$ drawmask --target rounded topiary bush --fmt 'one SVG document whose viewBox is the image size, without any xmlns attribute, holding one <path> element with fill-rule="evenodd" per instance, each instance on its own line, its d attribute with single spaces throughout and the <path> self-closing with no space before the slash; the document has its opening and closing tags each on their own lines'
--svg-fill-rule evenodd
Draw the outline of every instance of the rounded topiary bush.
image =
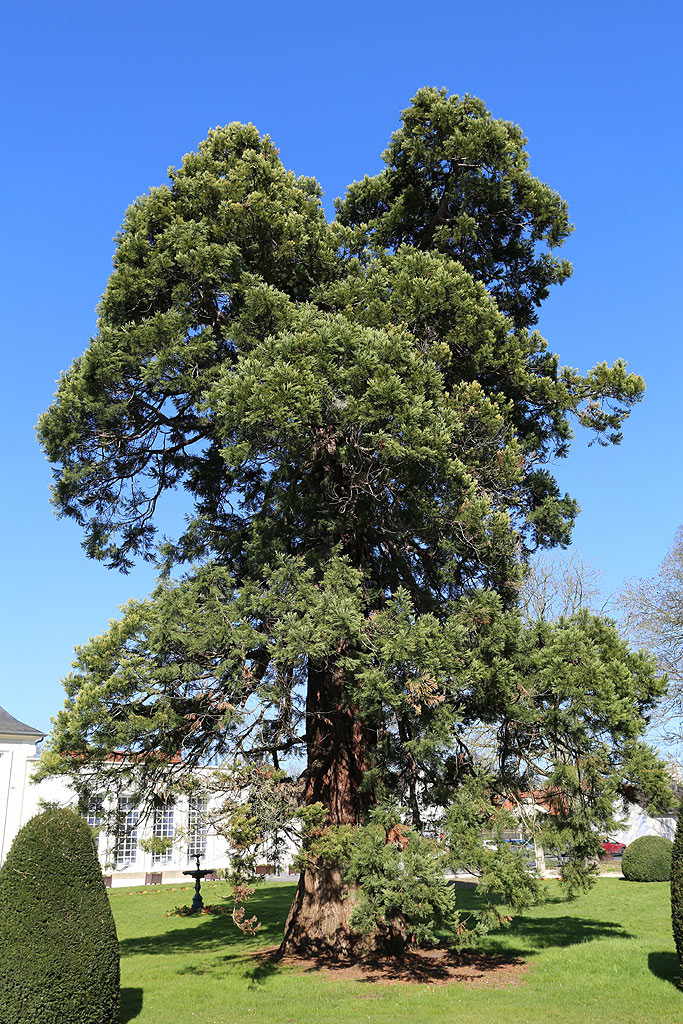
<svg viewBox="0 0 683 1024">
<path fill-rule="evenodd" d="M 18 833 L 0 873 L 0 1018 L 4 1024 L 117 1024 L 119 1001 L 119 956 L 116 931 L 90 827 L 70 810 L 49 810 L 31 819 Z"/>
<path fill-rule="evenodd" d="M 671 841 L 663 837 L 657 836 L 644 836 L 637 839 L 627 847 L 623 854 L 622 863 L 622 873 L 627 880 L 643 882 L 660 881 L 668 881 L 671 877 L 671 865 L 673 845 Z"/>
<path fill-rule="evenodd" d="M 672 851 L 671 874 L 671 904 L 673 933 L 680 967 L 683 969 L 683 806 L 679 810 L 677 826 Z"/>
</svg>

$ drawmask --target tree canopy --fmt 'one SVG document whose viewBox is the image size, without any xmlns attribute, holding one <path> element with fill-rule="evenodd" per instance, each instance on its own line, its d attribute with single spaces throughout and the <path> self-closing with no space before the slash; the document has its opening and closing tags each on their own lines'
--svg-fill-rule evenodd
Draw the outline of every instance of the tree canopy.
<svg viewBox="0 0 683 1024">
<path fill-rule="evenodd" d="M 126 214 L 93 340 L 60 381 L 55 403 L 41 418 L 38 434 L 55 469 L 54 506 L 83 525 L 86 553 L 126 572 L 137 556 L 156 561 L 162 576 L 150 599 L 131 603 L 107 632 L 79 650 L 43 769 L 114 784 L 111 750 L 135 752 L 127 770 L 150 792 L 160 777 L 183 776 L 213 758 L 264 764 L 285 772 L 301 758 L 300 801 L 323 814 L 311 827 L 324 846 L 335 829 L 393 828 L 382 807 L 405 801 L 416 834 L 427 806 L 452 823 L 450 849 L 482 863 L 481 830 L 500 825 L 520 793 L 542 791 L 554 810 L 545 823 L 580 877 L 596 824 L 611 820 L 611 799 L 625 780 L 639 777 L 655 797 L 664 786 L 653 755 L 639 740 L 661 686 L 648 659 L 630 653 L 608 622 L 585 615 L 526 628 L 514 606 L 529 551 L 568 543 L 578 505 L 560 489 L 548 466 L 567 454 L 575 422 L 601 444 L 620 442 L 622 423 L 645 387 L 620 361 L 581 373 L 563 366 L 532 326 L 548 287 L 569 277 L 570 267 L 551 254 L 570 232 L 566 203 L 530 173 L 521 129 L 493 118 L 480 101 L 423 88 L 414 98 L 385 154 L 386 171 L 351 185 L 328 225 L 318 184 L 285 171 L 272 142 L 247 124 L 215 129 L 161 187 L 138 199 Z M 188 492 L 188 515 L 178 535 L 157 540 L 155 514 L 160 496 L 176 486 Z M 289 933 L 293 947 L 304 944 L 307 889 L 301 887 Z M 408 912 L 370 901 L 355 919 L 387 921 Z M 308 872 L 326 861 L 309 835 Z M 347 845 L 337 859 L 357 865 Z M 508 868 L 501 843 L 499 883 Z"/>
<path fill-rule="evenodd" d="M 480 98 L 449 96 L 446 90 L 421 89 L 402 115 L 402 127 L 394 133 L 383 157 L 386 167 L 380 174 L 352 184 L 337 205 L 339 222 L 350 227 L 349 247 L 359 253 L 367 247 L 385 249 L 407 244 L 417 249 L 441 252 L 458 262 L 496 298 L 498 307 L 510 316 L 516 327 L 527 327 L 537 321 L 536 311 L 552 284 L 560 284 L 571 275 L 571 264 L 551 254 L 572 232 L 567 205 L 557 193 L 529 173 L 525 139 L 518 125 L 492 118 Z"/>
</svg>

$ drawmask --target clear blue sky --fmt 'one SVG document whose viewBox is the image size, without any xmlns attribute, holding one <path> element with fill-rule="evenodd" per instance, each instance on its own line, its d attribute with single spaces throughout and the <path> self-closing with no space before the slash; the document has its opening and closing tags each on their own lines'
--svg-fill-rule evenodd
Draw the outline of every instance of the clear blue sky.
<svg viewBox="0 0 683 1024">
<path fill-rule="evenodd" d="M 55 379 L 86 346 L 95 324 L 95 307 L 110 272 L 114 236 L 129 202 L 155 184 L 217 124 L 250 120 L 275 140 L 287 167 L 317 177 L 325 190 L 327 210 L 350 181 L 380 168 L 380 156 L 401 110 L 421 85 L 434 85 L 482 96 L 495 115 L 520 123 L 528 137 L 532 171 L 566 197 L 577 229 L 563 251 L 576 267 L 573 279 L 554 293 L 543 309 L 540 327 L 564 362 L 582 368 L 621 356 L 648 382 L 646 400 L 633 414 L 620 449 L 589 448 L 578 436 L 570 459 L 557 467 L 559 480 L 583 505 L 574 540 L 584 557 L 605 567 L 608 587 L 655 570 L 683 516 L 680 446 L 683 365 L 680 318 L 683 159 L 680 57 L 683 40 L 681 7 L 676 3 L 443 2 L 251 3 L 117 1 L 12 4 L 4 13 L 2 203 L 3 461 L 1 705 L 23 721 L 44 729 L 62 702 L 61 677 L 68 670 L 73 646 L 102 631 L 123 600 L 149 592 L 153 574 L 144 566 L 125 578 L 85 559 L 75 525 L 55 519 L 48 502 L 49 469 L 33 437 L 36 418 L 51 401 Z"/>
</svg>

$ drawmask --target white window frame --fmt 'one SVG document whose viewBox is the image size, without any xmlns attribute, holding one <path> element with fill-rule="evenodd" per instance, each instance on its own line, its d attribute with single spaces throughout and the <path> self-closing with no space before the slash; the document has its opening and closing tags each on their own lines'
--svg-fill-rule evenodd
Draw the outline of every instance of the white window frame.
<svg viewBox="0 0 683 1024">
<path fill-rule="evenodd" d="M 155 838 L 172 840 L 174 836 L 174 803 L 170 801 L 157 805 L 154 809 L 153 834 Z M 173 848 L 169 847 L 166 851 L 153 851 L 152 861 L 154 865 L 169 864 L 173 859 Z"/>
<path fill-rule="evenodd" d="M 83 816 L 87 824 L 93 829 L 98 829 L 102 826 L 104 815 L 103 797 L 99 796 L 93 796 L 90 799 Z"/>
<path fill-rule="evenodd" d="M 188 842 L 187 853 L 188 861 L 194 859 L 198 856 L 204 857 L 207 843 L 207 824 L 206 820 L 207 798 L 201 795 L 189 796 L 188 807 Z"/>
<path fill-rule="evenodd" d="M 116 867 L 123 867 L 136 863 L 137 855 L 137 825 L 139 817 L 139 811 L 130 797 L 120 797 L 118 803 L 117 838 L 115 848 L 115 861 Z"/>
</svg>

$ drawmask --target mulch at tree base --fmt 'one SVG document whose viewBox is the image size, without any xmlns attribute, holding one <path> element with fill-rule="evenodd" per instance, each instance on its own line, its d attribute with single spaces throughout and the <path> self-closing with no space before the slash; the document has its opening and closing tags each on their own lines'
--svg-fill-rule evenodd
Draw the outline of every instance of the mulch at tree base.
<svg viewBox="0 0 683 1024">
<path fill-rule="evenodd" d="M 278 946 L 270 949 L 257 951 L 252 955 L 264 966 L 276 967 L 280 965 L 306 972 L 317 972 L 340 980 L 359 981 L 384 984 L 401 983 L 413 983 L 445 985 L 457 983 L 478 987 L 504 987 L 521 985 L 529 965 L 522 959 L 472 951 L 459 953 L 436 949 L 410 950 L 401 955 L 353 960 L 344 958 L 289 956 L 279 957 Z"/>
</svg>

